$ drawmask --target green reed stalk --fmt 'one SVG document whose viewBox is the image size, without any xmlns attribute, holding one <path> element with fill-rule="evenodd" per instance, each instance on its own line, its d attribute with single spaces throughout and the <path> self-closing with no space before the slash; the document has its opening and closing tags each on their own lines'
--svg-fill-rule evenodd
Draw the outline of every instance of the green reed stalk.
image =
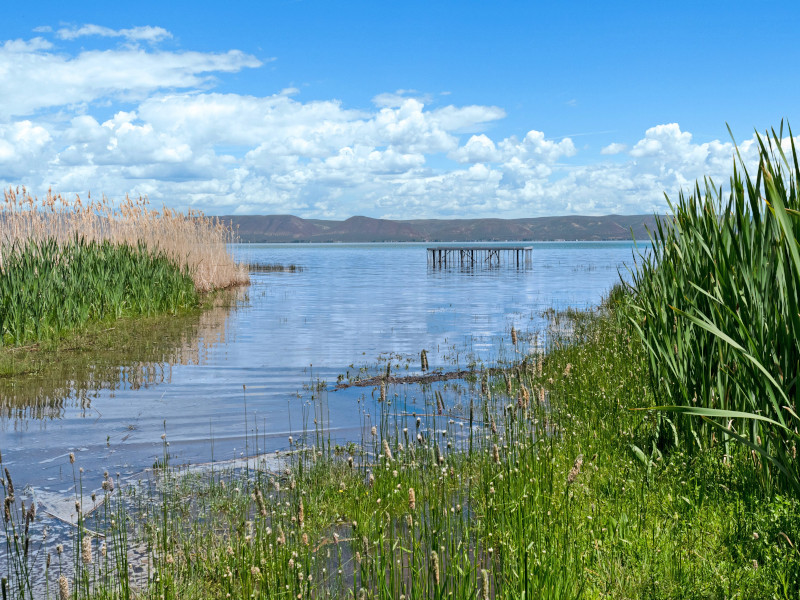
<svg viewBox="0 0 800 600">
<path fill-rule="evenodd" d="M 3 256 L 3 267 L 0 273 L 0 341 L 4 345 L 20 345 L 59 338 L 91 322 L 111 321 L 118 318 L 176 312 L 198 304 L 198 297 L 190 273 L 178 267 L 162 254 L 154 253 L 141 243 L 136 246 L 91 241 L 76 237 L 68 244 L 59 244 L 52 239 L 16 244 Z"/>
<path fill-rule="evenodd" d="M 688 196 L 681 194 L 669 218 L 659 218 L 652 235 L 653 253 L 643 257 L 632 278 L 635 293 L 633 322 L 648 349 L 652 379 L 667 412 L 663 414 L 664 436 L 693 449 L 722 442 L 729 453 L 731 442 L 739 442 L 752 451 L 754 465 L 761 471 L 764 484 L 771 489 L 790 489 L 800 495 L 800 471 L 796 461 L 800 364 L 800 257 L 797 240 L 800 235 L 800 199 L 798 195 L 798 156 L 792 137 L 788 155 L 784 151 L 783 129 L 759 138 L 759 163 L 754 176 L 749 173 L 740 154 L 734 168 L 728 199 L 708 180 Z"/>
</svg>

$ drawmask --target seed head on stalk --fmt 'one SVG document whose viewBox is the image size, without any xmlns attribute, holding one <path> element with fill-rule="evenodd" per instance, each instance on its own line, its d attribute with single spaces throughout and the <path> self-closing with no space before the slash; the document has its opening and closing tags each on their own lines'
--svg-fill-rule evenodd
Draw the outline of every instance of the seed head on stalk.
<svg viewBox="0 0 800 600">
<path fill-rule="evenodd" d="M 69 600 L 70 596 L 70 589 L 69 582 L 65 575 L 61 574 L 58 579 L 59 593 L 59 600 Z"/>
<path fill-rule="evenodd" d="M 518 407 L 523 409 L 527 409 L 530 399 L 530 393 L 527 387 L 523 384 L 521 384 L 519 393 L 518 398 Z"/>
<path fill-rule="evenodd" d="M 301 498 L 299 502 L 298 517 L 298 521 L 300 528 L 303 528 L 304 524 L 304 519 L 305 515 L 304 508 L 304 504 L 302 498 Z"/>
<path fill-rule="evenodd" d="M 7 493 L 13 503 L 14 499 L 14 486 L 8 468 L 5 468 L 5 472 L 7 485 Z"/>
<path fill-rule="evenodd" d="M 440 569 L 438 553 L 434 550 L 435 551 L 431 551 L 430 557 L 431 561 L 431 565 L 433 573 L 435 585 L 438 587 L 440 584 Z"/>
<path fill-rule="evenodd" d="M 385 457 L 387 461 L 391 462 L 393 459 L 392 453 L 387 440 L 385 438 L 383 441 L 383 449 Z"/>
<path fill-rule="evenodd" d="M 579 454 L 576 459 L 573 466 L 568 475 L 567 481 L 568 485 L 573 484 L 577 479 L 580 473 L 583 462 L 583 455 Z"/>
<path fill-rule="evenodd" d="M 84 564 L 88 564 L 92 562 L 92 558 L 91 538 L 85 532 L 82 541 L 82 560 Z"/>
</svg>

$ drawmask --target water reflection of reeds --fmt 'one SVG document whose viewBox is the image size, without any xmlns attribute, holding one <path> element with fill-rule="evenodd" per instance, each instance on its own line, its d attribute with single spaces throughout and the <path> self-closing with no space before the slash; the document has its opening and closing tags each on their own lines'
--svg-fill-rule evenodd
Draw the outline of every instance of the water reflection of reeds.
<svg viewBox="0 0 800 600">
<path fill-rule="evenodd" d="M 78 339 L 55 350 L 21 349 L 3 359 L 17 363 L 17 375 L 0 378 L 0 429 L 21 421 L 60 419 L 67 408 L 77 408 L 84 417 L 92 408 L 92 401 L 102 394 L 124 390 L 134 390 L 171 382 L 173 365 L 199 365 L 205 363 L 211 350 L 229 339 L 228 316 L 243 297 L 243 291 L 229 291 L 220 296 L 213 307 L 186 315 L 160 317 L 118 322 L 108 330 Z"/>
</svg>

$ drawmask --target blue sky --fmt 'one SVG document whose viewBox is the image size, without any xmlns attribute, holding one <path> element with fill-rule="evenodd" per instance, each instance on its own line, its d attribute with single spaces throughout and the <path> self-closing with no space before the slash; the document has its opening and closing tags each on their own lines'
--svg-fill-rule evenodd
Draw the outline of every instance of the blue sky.
<svg viewBox="0 0 800 600">
<path fill-rule="evenodd" d="M 389 218 L 516 217 L 569 214 L 645 213 L 664 209 L 663 192 L 673 195 L 707 174 L 722 184 L 730 173 L 732 148 L 726 128 L 727 121 L 748 157 L 753 155 L 753 132 L 794 120 L 800 85 L 792 67 L 800 57 L 796 41 L 800 8 L 793 2 L 549 3 L 527 2 L 141 2 L 134 4 L 40 2 L 6 8 L 0 50 L 0 184 L 26 185 L 39 195 L 51 187 L 66 194 L 147 195 L 153 204 L 211 213 L 291 213 L 306 217 L 343 218 L 357 214 Z"/>
</svg>

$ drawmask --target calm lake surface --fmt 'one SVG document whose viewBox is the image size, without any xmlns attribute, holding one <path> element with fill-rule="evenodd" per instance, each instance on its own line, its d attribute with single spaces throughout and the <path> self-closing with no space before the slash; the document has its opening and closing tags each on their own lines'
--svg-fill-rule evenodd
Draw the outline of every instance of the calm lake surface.
<svg viewBox="0 0 800 600">
<path fill-rule="evenodd" d="M 65 352 L 64 364 L 31 381 L 4 384 L 0 420 L 0 450 L 17 486 L 31 485 L 40 499 L 73 498 L 75 481 L 67 456 L 74 451 L 77 465 L 84 468 L 84 490 L 100 489 L 103 470 L 125 477 L 142 472 L 163 455 L 161 435 L 166 432 L 173 463 L 230 459 L 243 454 L 288 448 L 288 435 L 300 436 L 311 389 L 319 379 L 335 384 L 339 375 L 352 376 L 392 357 L 392 368 L 409 374 L 418 371 L 420 349 L 427 349 L 431 368 L 465 366 L 472 361 L 491 360 L 512 325 L 523 332 L 542 328 L 541 312 L 548 308 L 596 306 L 632 260 L 634 245 L 628 242 L 574 243 L 534 243 L 532 264 L 527 269 L 433 269 L 427 265 L 425 244 L 293 245 L 238 245 L 234 249 L 240 260 L 262 264 L 275 263 L 299 265 L 302 272 L 253 273 L 251 287 L 238 293 L 233 306 L 222 306 L 192 317 L 154 321 L 119 343 L 119 350 L 98 356 Z M 337 440 L 360 439 L 359 402 L 372 398 L 372 387 L 327 392 L 327 415 L 331 432 Z"/>
</svg>

